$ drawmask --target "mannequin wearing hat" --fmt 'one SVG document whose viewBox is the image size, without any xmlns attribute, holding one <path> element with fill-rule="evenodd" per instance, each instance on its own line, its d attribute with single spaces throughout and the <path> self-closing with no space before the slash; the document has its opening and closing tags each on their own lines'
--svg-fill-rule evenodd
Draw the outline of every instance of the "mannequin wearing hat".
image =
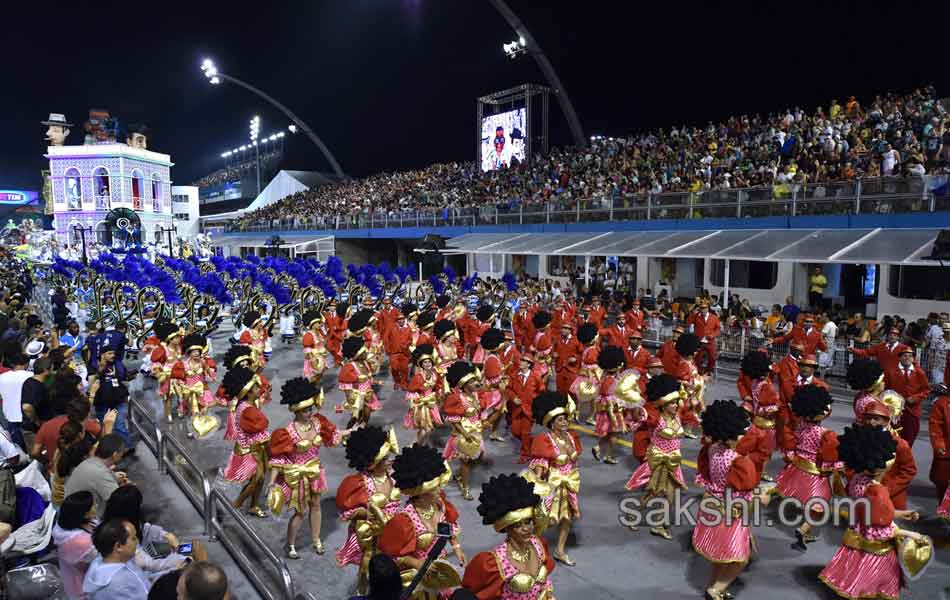
<svg viewBox="0 0 950 600">
<path fill-rule="evenodd" d="M 534 492 L 530 483 L 515 474 L 494 476 L 482 486 L 478 510 L 484 524 L 492 526 L 497 533 L 504 534 L 506 540 L 491 550 L 477 554 L 466 567 L 462 586 L 483 599 L 522 598 L 526 600 L 540 600 L 544 598 L 553 598 L 553 586 L 550 576 L 555 566 L 545 540 L 537 534 L 539 521 L 542 517 L 538 513 L 539 496 Z"/>
<path fill-rule="evenodd" d="M 359 593 L 367 593 L 369 560 L 377 553 L 377 539 L 390 518 L 401 510 L 402 495 L 390 474 L 393 456 L 400 450 L 393 427 L 386 431 L 374 426 L 367 426 L 354 430 L 349 436 L 346 446 L 346 457 L 349 465 L 355 472 L 345 477 L 339 484 L 336 494 L 336 506 L 340 514 L 340 519 L 349 523 L 347 540 L 336 553 L 337 564 L 342 567 L 351 564 L 359 565 L 357 588 Z"/>
<path fill-rule="evenodd" d="M 839 436 L 838 453 L 847 468 L 855 474 L 848 483 L 848 495 L 854 498 L 867 500 L 856 505 L 856 517 L 854 526 L 846 531 L 841 546 L 819 575 L 819 579 L 840 596 L 847 598 L 899 598 L 903 579 L 900 562 L 906 562 L 905 553 L 897 551 L 897 542 L 906 537 L 917 544 L 926 544 L 930 539 L 919 533 L 898 527 L 893 520 L 910 517 L 914 521 L 916 514 L 895 509 L 886 487 L 881 484 L 888 462 L 894 459 L 896 443 L 890 433 L 880 428 L 856 425 L 848 428 Z"/>
<path fill-rule="evenodd" d="M 531 401 L 544 389 L 542 381 L 533 368 L 533 360 L 531 355 L 525 353 L 519 357 L 519 365 L 514 373 L 509 374 L 509 382 L 506 389 L 507 397 L 507 411 L 511 417 L 510 430 L 513 436 L 521 442 L 521 447 L 518 462 L 522 464 L 528 462 L 531 445 L 532 413 Z"/>
<path fill-rule="evenodd" d="M 568 393 L 570 388 L 577 376 L 581 363 L 581 356 L 584 351 L 584 346 L 574 334 L 572 322 L 565 321 L 560 324 L 559 335 L 554 344 L 554 352 L 556 379 L 556 389 L 562 393 Z"/>
<path fill-rule="evenodd" d="M 798 388 L 792 398 L 791 409 L 795 416 L 794 425 L 784 429 L 780 447 L 787 463 L 777 477 L 774 492 L 784 497 L 794 497 L 803 504 L 813 497 L 829 501 L 832 497 L 831 476 L 844 466 L 837 459 L 837 433 L 821 426 L 821 422 L 831 415 L 833 401 L 827 389 L 810 384 Z M 803 551 L 807 550 L 806 544 L 816 541 L 817 537 L 810 533 L 812 527 L 806 520 L 796 532 L 796 549 Z M 817 518 L 821 516 L 823 509 L 820 504 L 811 509 Z"/>
<path fill-rule="evenodd" d="M 476 355 L 481 355 L 483 362 L 482 366 L 483 388 L 480 394 L 484 401 L 485 406 L 482 412 L 482 418 L 486 429 L 490 429 L 489 440 L 494 441 L 505 441 L 503 437 L 496 432 L 502 417 L 506 410 L 506 401 L 504 392 L 508 385 L 509 379 L 502 359 L 499 355 L 509 343 L 500 329 L 490 328 L 481 333 L 479 347 L 480 352 L 476 351 Z"/>
<path fill-rule="evenodd" d="M 199 437 L 203 437 L 216 430 L 219 425 L 217 418 L 206 413 L 217 402 L 208 385 L 216 379 L 216 363 L 204 354 L 208 340 L 202 335 L 195 332 L 184 337 L 182 344 L 184 355 L 172 368 L 171 376 L 177 383 L 180 403 L 178 412 L 191 414 L 193 430 Z M 194 434 L 189 431 L 189 438 Z"/>
<path fill-rule="evenodd" d="M 281 390 L 281 401 L 293 414 L 293 422 L 272 432 L 269 442 L 269 464 L 271 472 L 267 506 L 278 516 L 286 505 L 295 511 L 288 524 L 285 550 L 289 559 L 299 558 L 295 546 L 296 538 L 304 519 L 304 513 L 309 513 L 312 545 L 316 553 L 322 555 L 325 551 L 321 538 L 321 518 L 320 497 L 327 489 L 327 478 L 319 457 L 321 446 L 337 446 L 349 434 L 350 430 L 340 431 L 327 419 L 317 411 L 322 407 L 324 397 L 323 390 L 304 378 L 298 377 L 285 382 Z"/>
<path fill-rule="evenodd" d="M 393 478 L 402 495 L 409 499 L 401 509 L 387 521 L 378 539 L 378 550 L 392 557 L 400 569 L 403 582 L 410 582 L 424 562 L 430 549 L 435 542 L 438 524 L 444 522 L 451 527 L 450 545 L 458 563 L 464 567 L 466 559 L 458 540 L 460 530 L 458 509 L 445 497 L 443 488 L 452 478 L 452 470 L 435 448 L 418 444 L 405 448 L 393 462 Z M 448 544 L 412 596 L 413 600 L 426 600 L 439 597 L 442 592 L 459 585 L 461 580 L 454 568 L 443 560 L 448 553 Z"/>
<path fill-rule="evenodd" d="M 328 350 L 326 344 L 328 332 L 324 324 L 323 315 L 318 309 L 312 309 L 303 314 L 303 321 L 306 325 L 307 330 L 302 339 L 303 350 L 304 354 L 303 376 L 318 386 L 327 367 Z"/>
<path fill-rule="evenodd" d="M 661 374 L 651 379 L 647 386 L 646 402 L 653 404 L 659 413 L 657 423 L 652 431 L 645 461 L 640 464 L 624 487 L 632 491 L 642 487 L 646 487 L 646 493 L 640 505 L 645 506 L 653 497 L 663 497 L 672 503 L 677 490 L 686 490 L 687 486 L 680 466 L 682 461 L 681 442 L 685 432 L 678 418 L 679 404 L 685 394 L 678 380 L 669 375 Z M 669 519 L 665 525 L 651 527 L 650 533 L 671 541 L 672 536 L 669 530 Z"/>
<path fill-rule="evenodd" d="M 580 477 L 578 462 L 583 449 L 579 436 L 570 429 L 570 423 L 574 420 L 576 407 L 571 398 L 558 392 L 543 391 L 532 400 L 532 412 L 536 422 L 547 430 L 532 438 L 530 453 L 530 471 L 523 476 L 536 484 L 535 488 L 542 497 L 541 513 L 548 525 L 557 525 L 558 533 L 554 558 L 570 567 L 576 563 L 566 553 L 566 543 L 574 521 L 581 517 L 579 503 Z"/>
<path fill-rule="evenodd" d="M 394 381 L 393 389 L 406 389 L 408 385 L 412 351 L 411 346 L 414 329 L 409 323 L 409 319 L 405 313 L 400 311 L 393 320 L 386 333 L 384 345 L 389 355 L 389 367 Z"/>
<path fill-rule="evenodd" d="M 48 128 L 45 135 L 48 146 L 63 146 L 71 130 L 72 124 L 68 122 L 63 114 L 55 113 L 50 113 L 48 120 L 40 123 Z"/>
<path fill-rule="evenodd" d="M 236 402 L 235 421 L 234 447 L 223 473 L 224 478 L 229 481 L 245 483 L 238 497 L 232 505 L 239 510 L 245 503 L 249 503 L 248 514 L 262 518 L 267 516 L 258 503 L 262 488 L 268 460 L 268 452 L 267 447 L 270 437 L 267 430 L 269 425 L 268 419 L 258 407 L 259 395 L 261 390 L 257 376 L 248 368 L 238 365 L 228 371 L 222 382 L 228 396 Z"/>
<path fill-rule="evenodd" d="M 924 402 L 929 398 L 931 391 L 931 386 L 925 371 L 914 361 L 914 351 L 907 346 L 900 350 L 898 365 L 894 369 L 885 370 L 885 382 L 887 389 L 893 390 L 905 399 L 905 407 L 900 416 L 900 435 L 911 447 L 916 439 L 920 429 L 920 419 Z"/>
<path fill-rule="evenodd" d="M 435 361 L 434 348 L 429 344 L 422 344 L 414 350 L 412 356 L 415 367 L 413 376 L 407 387 L 406 400 L 410 406 L 403 420 L 403 425 L 409 429 L 416 429 L 416 443 L 425 443 L 434 428 L 443 424 L 439 409 L 444 393 L 444 378 L 435 368 Z"/>
<path fill-rule="evenodd" d="M 482 386 L 481 375 L 470 362 L 457 361 L 450 366 L 446 375 L 448 383 L 452 390 L 445 400 L 442 409 L 446 422 L 451 424 L 452 432 L 443 451 L 443 457 L 446 461 L 459 460 L 461 465 L 457 480 L 463 499 L 473 500 L 469 487 L 471 465 L 482 457 L 484 452 L 482 412 L 486 406 L 480 392 Z"/>
<path fill-rule="evenodd" d="M 892 502 L 897 510 L 907 510 L 907 490 L 918 471 L 914 456 L 909 444 L 899 436 L 893 424 L 901 422 L 901 414 L 905 407 L 903 398 L 891 390 L 886 390 L 882 395 L 882 399 L 871 402 L 865 412 L 864 423 L 870 426 L 883 428 L 889 432 L 895 440 L 896 444 L 894 460 L 888 463 L 886 472 L 880 481 L 888 490 Z"/>
<path fill-rule="evenodd" d="M 152 372 L 159 383 L 158 395 L 162 399 L 165 417 L 168 422 L 172 423 L 172 398 L 178 395 L 177 386 L 171 376 L 172 369 L 182 356 L 181 339 L 183 333 L 177 325 L 167 320 L 156 321 L 154 329 L 160 343 L 152 352 L 150 358 L 152 366 Z M 179 418 L 183 417 L 183 407 L 179 406 Z"/>
<path fill-rule="evenodd" d="M 585 405 L 589 405 L 589 416 L 586 422 L 590 425 L 595 425 L 595 410 L 594 405 L 599 395 L 600 382 L 603 372 L 600 368 L 598 362 L 600 351 L 600 340 L 598 327 L 591 323 L 584 323 L 578 327 L 577 338 L 584 348 L 581 353 L 578 373 L 571 385 L 569 391 L 572 397 L 576 399 L 579 408 Z"/>
</svg>

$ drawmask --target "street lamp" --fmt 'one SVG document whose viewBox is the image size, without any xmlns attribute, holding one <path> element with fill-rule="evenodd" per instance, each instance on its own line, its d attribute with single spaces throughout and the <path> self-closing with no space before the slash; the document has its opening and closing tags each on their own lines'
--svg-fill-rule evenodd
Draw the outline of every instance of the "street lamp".
<svg viewBox="0 0 950 600">
<path fill-rule="evenodd" d="M 201 65 L 202 72 L 212 85 L 216 85 L 225 80 L 238 85 L 254 93 L 263 98 L 280 110 L 293 122 L 295 127 L 303 131 L 318 148 L 324 156 L 337 176 L 342 180 L 348 179 L 335 158 L 328 148 L 306 123 L 299 118 L 285 106 L 261 90 L 239 79 L 221 72 L 210 58 L 205 58 Z"/>
</svg>

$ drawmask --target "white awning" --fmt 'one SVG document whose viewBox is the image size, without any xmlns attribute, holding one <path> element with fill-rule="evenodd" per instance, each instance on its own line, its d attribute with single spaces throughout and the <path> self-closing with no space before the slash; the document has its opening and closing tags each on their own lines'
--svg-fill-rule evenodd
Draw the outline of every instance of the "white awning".
<svg viewBox="0 0 950 600">
<path fill-rule="evenodd" d="M 446 241 L 448 253 L 456 253 L 591 256 L 640 256 L 686 258 L 705 258 L 819 263 L 828 262 L 843 262 L 863 264 L 893 264 L 933 266 L 936 262 L 920 259 L 928 254 L 941 229 L 782 229 L 768 230 L 747 230 L 643 231 L 591 233 L 518 234 L 486 233 L 466 234 Z"/>
</svg>

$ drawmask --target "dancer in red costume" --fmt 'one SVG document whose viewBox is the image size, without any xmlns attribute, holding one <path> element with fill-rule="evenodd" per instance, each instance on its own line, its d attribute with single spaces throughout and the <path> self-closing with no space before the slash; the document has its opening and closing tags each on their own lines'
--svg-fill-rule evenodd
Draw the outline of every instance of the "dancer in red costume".
<svg viewBox="0 0 950 600">
<path fill-rule="evenodd" d="M 692 545 L 696 552 L 712 563 L 712 573 L 705 593 L 708 600 L 724 600 L 732 597 L 728 589 L 749 562 L 753 546 L 750 528 L 742 515 L 733 513 L 731 520 L 726 517 L 724 501 L 728 490 L 734 502 L 739 499 L 751 502 L 759 479 L 754 465 L 750 459 L 739 454 L 735 449 L 750 424 L 748 414 L 734 403 L 720 400 L 708 406 L 702 416 L 703 435 L 712 443 L 702 448 L 698 461 L 698 469 L 705 481 L 706 498 L 701 506 L 697 524 L 692 533 Z"/>
<path fill-rule="evenodd" d="M 595 402 L 595 413 L 596 417 L 595 434 L 598 438 L 597 442 L 591 449 L 595 459 L 611 465 L 616 464 L 614 435 L 627 432 L 627 423 L 624 418 L 624 406 L 622 400 L 615 394 L 618 378 L 618 374 L 625 367 L 623 349 L 613 346 L 608 346 L 599 354 L 598 363 L 604 374 L 601 381 L 599 398 Z M 604 443 L 606 443 L 607 455 L 602 455 Z"/>
<path fill-rule="evenodd" d="M 653 357 L 642 345 L 642 332 L 638 329 L 633 329 L 629 332 L 627 341 L 624 349 L 626 360 L 627 368 L 635 368 L 642 372 L 646 372 L 646 366 Z"/>
<path fill-rule="evenodd" d="M 847 369 L 847 381 L 852 390 L 857 391 L 853 404 L 855 424 L 863 424 L 863 417 L 867 404 L 879 398 L 885 387 L 885 378 L 884 371 L 876 359 L 869 358 L 856 358 Z"/>
<path fill-rule="evenodd" d="M 196 433 L 199 438 L 209 434 L 218 428 L 219 422 L 217 418 L 207 412 L 217 402 L 209 387 L 209 383 L 216 379 L 216 363 L 209 357 L 205 356 L 208 340 L 202 335 L 195 332 L 184 337 L 182 344 L 184 355 L 172 368 L 171 376 L 176 382 L 181 406 L 192 416 L 191 423 L 194 432 L 189 430 L 188 436 L 193 438 Z"/>
<path fill-rule="evenodd" d="M 482 518 L 483 524 L 492 526 L 496 532 L 505 534 L 505 541 L 490 550 L 477 554 L 466 567 L 462 583 L 463 587 L 474 593 L 479 600 L 545 600 L 553 598 L 553 586 L 550 575 L 555 566 L 545 540 L 535 533 L 538 520 L 541 516 L 536 513 L 539 496 L 533 492 L 531 484 L 515 474 L 494 476 L 482 486 L 478 511 Z"/>
<path fill-rule="evenodd" d="M 393 478 L 401 493 L 408 501 L 399 512 L 390 518 L 378 539 L 378 550 L 392 557 L 400 569 L 403 581 L 410 581 L 422 566 L 432 545 L 436 542 L 438 523 L 447 522 L 451 529 L 450 545 L 446 545 L 430 572 L 439 577 L 423 577 L 421 584 L 412 595 L 412 600 L 429 600 L 447 596 L 450 589 L 461 583 L 461 578 L 455 569 L 442 559 L 446 556 L 450 546 L 460 566 L 465 566 L 466 558 L 459 543 L 460 530 L 457 509 L 446 499 L 443 488 L 452 477 L 451 469 L 434 448 L 417 444 L 404 448 L 393 463 Z"/>
<path fill-rule="evenodd" d="M 451 423 L 452 432 L 443 451 L 443 458 L 447 461 L 459 460 L 461 466 L 456 480 L 464 500 L 473 500 L 469 487 L 471 467 L 474 463 L 480 460 L 484 452 L 482 412 L 486 406 L 479 392 L 481 385 L 480 375 L 471 363 L 463 361 L 457 361 L 449 367 L 446 375 L 447 381 L 452 391 L 445 400 L 443 407 L 446 422 Z"/>
<path fill-rule="evenodd" d="M 936 493 L 938 502 L 942 500 L 946 501 L 947 491 L 950 487 L 950 390 L 943 384 L 938 384 L 936 391 L 938 396 L 931 408 L 929 418 L 929 435 L 933 453 L 933 459 L 929 477 L 936 487 Z"/>
<path fill-rule="evenodd" d="M 393 389 L 406 389 L 409 382 L 409 375 L 414 329 L 409 323 L 409 317 L 404 313 L 400 312 L 396 317 L 387 332 L 384 345 L 389 357 L 390 372 L 393 378 Z"/>
<path fill-rule="evenodd" d="M 458 352 L 458 344 L 459 334 L 453 321 L 447 319 L 443 319 L 436 322 L 434 328 L 434 333 L 436 340 L 435 344 L 436 368 L 439 373 L 444 376 L 447 372 L 448 368 L 455 362 L 460 359 Z"/>
<path fill-rule="evenodd" d="M 667 373 L 679 379 L 686 391 L 687 397 L 680 409 L 680 419 L 686 431 L 685 436 L 692 439 L 697 437 L 695 430 L 699 425 L 699 418 L 704 409 L 706 379 L 699 371 L 694 361 L 694 357 L 700 346 L 700 339 L 692 334 L 684 333 L 678 337 L 675 344 L 673 356 L 669 362 L 663 358 Z"/>
<path fill-rule="evenodd" d="M 489 440 L 503 442 L 505 439 L 496 432 L 507 405 L 505 394 L 509 380 L 504 364 L 499 354 L 508 343 L 502 331 L 494 328 L 489 328 L 481 334 L 478 348 L 474 353 L 482 359 L 483 389 L 481 393 L 485 400 L 485 407 L 481 416 L 486 428 L 490 430 Z"/>
<path fill-rule="evenodd" d="M 530 454 L 532 421 L 531 403 L 536 395 L 543 391 L 542 382 L 532 368 L 532 358 L 526 354 L 520 357 L 519 362 L 520 367 L 510 378 L 506 391 L 508 396 L 508 412 L 511 416 L 511 433 L 521 444 L 518 462 L 523 463 L 527 462 Z"/>
<path fill-rule="evenodd" d="M 882 400 L 869 403 L 865 412 L 865 424 L 887 430 L 895 438 L 896 444 L 895 457 L 888 465 L 887 471 L 880 481 L 887 489 L 895 509 L 902 510 L 907 509 L 907 493 L 910 484 L 916 476 L 918 470 L 911 447 L 894 429 L 895 423 L 899 423 L 903 407 L 903 398 L 891 390 L 887 390 L 882 395 Z"/>
<path fill-rule="evenodd" d="M 436 359 L 434 349 L 430 344 L 423 344 L 415 348 L 412 355 L 415 368 L 413 376 L 407 387 L 406 399 L 409 405 L 408 409 L 403 421 L 405 427 L 416 430 L 416 443 L 425 443 L 432 431 L 443 423 L 439 409 L 440 404 L 445 394 L 444 379 L 435 369 L 435 363 Z"/>
<path fill-rule="evenodd" d="M 567 393 L 577 376 L 581 361 L 581 356 L 584 350 L 584 346 L 573 333 L 573 325 L 569 322 L 561 322 L 560 327 L 560 335 L 554 345 L 554 353 L 556 377 L 556 390 L 562 393 Z"/>
<path fill-rule="evenodd" d="M 155 322 L 154 329 L 160 343 L 152 352 L 150 357 L 152 368 L 152 373 L 159 383 L 158 394 L 162 401 L 165 418 L 170 424 L 173 420 L 173 397 L 177 397 L 177 385 L 171 375 L 172 368 L 182 356 L 181 343 L 182 330 L 175 324 L 167 320 L 163 319 Z M 183 409 L 179 404 L 179 418 L 183 417 Z"/>
<path fill-rule="evenodd" d="M 340 482 L 336 495 L 336 505 L 340 515 L 340 519 L 349 523 L 347 540 L 336 554 L 337 566 L 358 565 L 357 592 L 365 594 L 368 589 L 369 561 L 377 553 L 377 540 L 388 520 L 400 510 L 401 493 L 390 475 L 391 459 L 399 450 L 398 442 L 392 427 L 386 432 L 376 426 L 367 426 L 355 430 L 349 435 L 346 445 L 346 456 L 350 467 L 356 472 L 347 476 Z"/>
<path fill-rule="evenodd" d="M 688 489 L 681 468 L 682 457 L 681 450 L 681 441 L 684 436 L 684 431 L 678 417 L 679 405 L 682 399 L 682 390 L 680 382 L 670 375 L 661 374 L 651 378 L 647 385 L 646 399 L 659 413 L 656 425 L 652 431 L 645 461 L 640 464 L 624 487 L 632 491 L 645 486 L 646 493 L 639 505 L 644 506 L 653 498 L 662 497 L 672 504 L 678 492 Z M 650 528 L 650 533 L 668 540 L 672 539 L 669 514 L 667 514 L 665 524 Z"/>
<path fill-rule="evenodd" d="M 237 366 L 226 373 L 222 383 L 228 396 L 238 403 L 235 413 L 235 445 L 223 474 L 226 480 L 236 482 L 246 482 L 233 506 L 239 509 L 249 501 L 248 514 L 262 518 L 266 515 L 257 502 L 263 486 L 268 457 L 267 444 L 270 438 L 267 429 L 269 424 L 267 418 L 259 409 L 258 401 L 260 390 L 259 380 L 253 372 L 242 366 Z"/>
<path fill-rule="evenodd" d="M 534 370 L 538 374 L 545 389 L 553 369 L 553 358 L 554 342 L 549 329 L 551 321 L 551 315 L 547 311 L 539 310 L 532 316 L 532 324 L 535 332 L 531 338 L 530 351 L 534 358 Z"/>
<path fill-rule="evenodd" d="M 245 313 L 243 317 L 242 322 L 245 328 L 238 340 L 241 344 L 249 345 L 255 353 L 257 360 L 266 365 L 266 358 L 270 351 L 269 342 L 270 335 L 266 330 L 265 325 L 261 313 L 255 310 L 252 310 Z"/>
<path fill-rule="evenodd" d="M 335 306 L 335 308 L 327 322 L 329 332 L 329 336 L 327 342 L 327 348 L 338 364 L 342 364 L 342 356 L 341 352 L 342 344 L 348 330 L 349 304 L 340 300 Z"/>
<path fill-rule="evenodd" d="M 775 491 L 783 496 L 796 498 L 803 505 L 814 497 L 830 502 L 832 496 L 832 489 L 830 479 L 834 472 L 843 468 L 837 456 L 837 436 L 835 432 L 821 426 L 821 422 L 832 414 L 832 399 L 827 389 L 814 385 L 807 385 L 797 389 L 792 398 L 791 409 L 795 417 L 795 424 L 784 431 L 781 447 L 787 464 L 776 479 Z M 801 551 L 807 550 L 806 544 L 816 541 L 817 537 L 811 533 L 811 526 L 806 520 L 796 531 L 797 540 L 793 547 Z M 816 521 L 824 511 L 822 504 L 818 504 L 811 509 Z"/>
<path fill-rule="evenodd" d="M 373 370 L 363 338 L 358 335 L 345 339 L 342 348 L 342 354 L 345 361 L 338 376 L 338 386 L 345 394 L 345 403 L 336 407 L 337 413 L 346 411 L 351 414 L 351 418 L 347 425 L 347 430 L 358 423 L 366 423 L 373 411 L 377 410 L 382 407 L 373 388 Z"/>
<path fill-rule="evenodd" d="M 847 468 L 854 472 L 848 486 L 848 494 L 853 498 L 867 500 L 856 504 L 854 525 L 845 532 L 842 544 L 818 578 L 841 597 L 851 599 L 864 598 L 899 599 L 902 577 L 899 554 L 896 549 L 899 540 L 907 538 L 916 544 L 925 544 L 929 539 L 916 532 L 897 527 L 894 519 L 917 520 L 917 513 L 895 510 L 886 487 L 879 482 L 886 471 L 888 462 L 894 458 L 897 443 L 890 433 L 880 428 L 856 425 L 847 428 L 839 438 L 838 453 Z M 915 569 L 921 565 L 907 565 Z"/>
<path fill-rule="evenodd" d="M 899 352 L 899 364 L 891 370 L 885 370 L 885 378 L 886 388 L 897 392 L 904 400 L 905 404 L 900 415 L 899 429 L 901 437 L 912 447 L 919 433 L 923 405 L 929 397 L 931 392 L 931 385 L 923 369 L 915 363 L 913 350 L 906 347 Z"/>
<path fill-rule="evenodd" d="M 585 346 L 581 354 L 580 365 L 578 373 L 570 387 L 570 393 L 575 400 L 579 408 L 586 405 L 590 407 L 589 417 L 587 421 L 588 425 L 596 425 L 594 405 L 599 397 L 600 384 L 603 373 L 599 366 L 598 362 L 600 351 L 600 341 L 597 327 L 590 323 L 584 323 L 578 327 L 577 338 Z"/>
<path fill-rule="evenodd" d="M 351 316 L 348 321 L 348 336 L 344 341 L 344 346 L 349 338 L 359 337 L 364 341 L 365 355 L 364 362 L 370 369 L 370 373 L 375 375 L 379 370 L 384 352 L 382 341 L 375 328 L 375 314 L 371 309 L 363 308 Z"/>
<path fill-rule="evenodd" d="M 742 397 L 742 406 L 750 415 L 752 423 L 752 429 L 758 430 L 763 435 L 766 446 L 765 464 L 767 464 L 777 444 L 776 435 L 776 419 L 779 409 L 779 398 L 771 379 L 772 374 L 771 363 L 766 353 L 755 350 L 744 355 L 741 364 L 741 370 L 749 382 L 748 396 Z M 761 475 L 762 479 L 766 481 L 774 480 L 767 472 L 763 471 Z"/>
<path fill-rule="evenodd" d="M 657 426 L 660 414 L 656 405 L 647 398 L 647 386 L 652 379 L 664 373 L 661 359 L 652 356 L 646 367 L 646 371 L 639 381 L 641 385 L 641 393 L 647 400 L 643 406 L 646 413 L 646 418 L 638 423 L 633 437 L 632 452 L 639 463 L 643 463 L 646 459 L 647 450 L 655 427 Z"/>
<path fill-rule="evenodd" d="M 305 513 L 309 514 L 312 546 L 315 552 L 321 555 L 325 552 L 321 537 L 321 516 L 320 497 L 327 489 L 327 478 L 319 457 L 321 446 L 337 446 L 350 431 L 339 431 L 333 424 L 317 411 L 321 408 L 324 400 L 323 391 L 305 378 L 297 377 L 284 383 L 281 390 L 281 401 L 294 415 L 293 421 L 285 427 L 277 429 L 271 434 L 269 447 L 271 474 L 268 498 L 268 506 L 274 514 L 280 515 L 285 505 L 293 509 L 294 513 L 288 523 L 285 546 L 287 557 L 293 559 L 299 558 L 295 545 L 297 535 L 303 522 Z"/>
<path fill-rule="evenodd" d="M 328 357 L 329 351 L 327 346 L 329 333 L 324 323 L 323 315 L 318 309 L 312 309 L 303 314 L 303 323 L 308 328 L 302 339 L 304 357 L 303 370 L 303 377 L 309 380 L 318 386 L 328 365 Z"/>
<path fill-rule="evenodd" d="M 576 407 L 571 399 L 562 393 L 544 391 L 532 401 L 532 412 L 537 423 L 549 430 L 534 437 L 532 443 L 530 469 L 524 476 L 536 484 L 536 488 L 544 491 L 541 503 L 541 511 L 547 524 L 558 528 L 554 558 L 567 566 L 574 566 L 575 562 L 566 553 L 566 544 L 574 521 L 580 518 L 579 495 L 581 480 L 578 463 L 582 450 L 580 438 L 570 427 Z"/>
</svg>

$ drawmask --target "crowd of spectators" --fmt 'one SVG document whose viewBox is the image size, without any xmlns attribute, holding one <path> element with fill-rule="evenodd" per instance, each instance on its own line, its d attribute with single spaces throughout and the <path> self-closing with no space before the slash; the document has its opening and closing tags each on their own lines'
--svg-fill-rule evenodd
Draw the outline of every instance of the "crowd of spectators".
<svg viewBox="0 0 950 600">
<path fill-rule="evenodd" d="M 129 382 L 137 375 L 127 373 L 122 362 L 127 345 L 123 332 L 98 330 L 91 322 L 85 335 L 62 309 L 63 290 L 55 290 L 48 303 L 35 292 L 30 272 L 0 247 L 0 492 L 0 558 L 11 575 L 0 581 L 1 597 L 30 597 L 37 585 L 48 591 L 59 585 L 69 600 L 225 600 L 228 588 L 227 578 L 221 568 L 207 561 L 207 551 L 199 541 L 181 545 L 176 535 L 145 519 L 142 493 L 123 468 L 134 460 L 135 443 L 126 424 Z M 25 578 L 13 577 L 14 567 L 40 565 Z"/>
<path fill-rule="evenodd" d="M 191 184 L 200 188 L 207 188 L 238 181 L 255 170 L 257 165 L 255 159 L 229 165 L 204 176 Z M 262 174 L 266 172 L 272 172 L 281 159 L 283 154 L 281 150 L 275 150 L 267 153 L 262 153 L 260 157 Z"/>
<path fill-rule="evenodd" d="M 695 192 L 766 186 L 784 186 L 879 177 L 918 176 L 947 172 L 950 161 L 950 117 L 931 86 L 903 94 L 890 93 L 876 96 L 864 106 L 853 95 L 841 104 L 837 99 L 808 113 L 799 106 L 767 115 L 743 115 L 703 126 L 678 126 L 626 137 L 595 137 L 588 148 L 558 148 L 505 170 L 482 172 L 475 162 L 437 164 L 420 170 L 377 175 L 297 193 L 240 218 L 238 228 L 279 219 L 287 221 L 370 215 L 397 217 L 401 213 L 427 209 L 461 209 L 493 204 L 505 206 L 565 204 L 572 207 L 575 202 L 671 192 Z"/>
</svg>

